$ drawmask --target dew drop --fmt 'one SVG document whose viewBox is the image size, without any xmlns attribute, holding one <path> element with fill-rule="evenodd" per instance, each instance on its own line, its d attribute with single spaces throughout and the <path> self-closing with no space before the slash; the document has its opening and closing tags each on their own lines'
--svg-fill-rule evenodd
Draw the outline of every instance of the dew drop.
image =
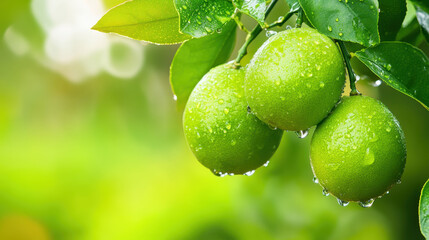
<svg viewBox="0 0 429 240">
<path fill-rule="evenodd" d="M 403 182 L 399 179 L 396 183 L 397 184 L 401 184 Z"/>
<path fill-rule="evenodd" d="M 389 72 L 390 71 L 392 67 L 391 64 L 387 64 L 386 68 Z"/>
<path fill-rule="evenodd" d="M 225 107 L 224 112 L 226 115 L 229 113 L 229 109 L 227 108 L 226 109 Z"/>
<path fill-rule="evenodd" d="M 370 200 L 363 202 L 359 202 L 359 204 L 361 207 L 368 208 L 372 206 L 375 200 L 376 199 L 370 199 Z"/>
<path fill-rule="evenodd" d="M 341 31 L 338 35 L 341 37 L 342 35 L 343 37 L 343 33 Z"/>
<path fill-rule="evenodd" d="M 225 127 L 229 130 L 231 129 L 231 124 L 229 124 Z"/>
<path fill-rule="evenodd" d="M 331 26 L 328 26 L 328 31 L 332 32 L 332 30 L 333 30 Z"/>
<path fill-rule="evenodd" d="M 327 189 L 323 189 L 322 192 L 323 195 L 325 196 L 329 196 L 330 194 Z"/>
<path fill-rule="evenodd" d="M 269 128 L 273 130 L 277 130 L 278 128 L 275 126 L 268 124 Z"/>
<path fill-rule="evenodd" d="M 297 131 L 296 133 L 298 137 L 302 139 L 308 136 L 309 131 L 307 130 L 299 130 L 301 131 Z"/>
<path fill-rule="evenodd" d="M 348 205 L 349 203 L 349 202 L 341 200 L 342 199 L 337 199 L 337 201 L 339 205 L 344 207 Z"/>
<path fill-rule="evenodd" d="M 173 100 L 176 101 L 177 101 L 178 97 L 177 99 L 177 95 L 173 95 Z"/>
<path fill-rule="evenodd" d="M 366 151 L 364 159 L 363 164 L 367 166 L 372 165 L 375 161 L 374 153 L 369 149 L 371 148 L 367 148 Z"/>
<path fill-rule="evenodd" d="M 212 173 L 217 176 L 220 177 L 224 177 L 228 175 L 227 173 L 218 172 L 215 168 L 213 171 L 212 169 Z"/>
<path fill-rule="evenodd" d="M 321 66 L 317 64 L 316 65 L 316 69 L 319 71 L 321 68 Z"/>
<path fill-rule="evenodd" d="M 317 184 L 319 183 L 319 182 L 318 178 L 314 176 L 313 178 L 313 182 Z"/>
<path fill-rule="evenodd" d="M 249 171 L 243 174 L 243 175 L 250 176 L 254 174 L 255 172 L 255 170 L 250 170 L 252 171 Z"/>
<path fill-rule="evenodd" d="M 267 37 L 271 37 L 277 34 L 277 32 L 276 31 L 268 30 L 267 32 L 266 30 L 266 35 Z"/>
<path fill-rule="evenodd" d="M 271 161 L 268 161 L 262 165 L 265 167 L 269 167 L 268 166 L 270 162 Z"/>
</svg>

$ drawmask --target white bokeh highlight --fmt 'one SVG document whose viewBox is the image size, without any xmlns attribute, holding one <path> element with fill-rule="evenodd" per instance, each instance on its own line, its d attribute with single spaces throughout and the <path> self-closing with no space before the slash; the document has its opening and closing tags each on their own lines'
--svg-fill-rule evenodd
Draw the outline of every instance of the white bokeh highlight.
<svg viewBox="0 0 429 240">
<path fill-rule="evenodd" d="M 133 77 L 137 75 L 142 67 L 144 46 L 140 42 L 91 30 L 91 28 L 103 15 L 106 11 L 101 0 L 32 0 L 31 5 L 32 12 L 37 22 L 45 33 L 44 50 L 42 55 L 36 50 L 31 51 L 26 43 L 32 39 L 27 39 L 15 29 L 11 25 L 4 35 L 4 39 L 8 47 L 17 55 L 21 56 L 31 52 L 33 56 L 44 66 L 62 75 L 69 80 L 73 82 L 81 82 L 90 77 L 96 76 L 104 71 L 116 77 L 124 79 Z M 119 50 L 120 54 L 113 54 Z"/>
</svg>

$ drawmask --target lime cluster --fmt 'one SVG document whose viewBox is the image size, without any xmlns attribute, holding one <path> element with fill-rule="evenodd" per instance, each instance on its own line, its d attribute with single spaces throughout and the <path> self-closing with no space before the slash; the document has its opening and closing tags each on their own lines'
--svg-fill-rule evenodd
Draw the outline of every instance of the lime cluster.
<svg viewBox="0 0 429 240">
<path fill-rule="evenodd" d="M 278 147 L 284 130 L 304 132 L 311 127 L 317 125 L 311 144 L 311 166 L 318 181 L 324 189 L 325 194 L 333 194 L 343 206 L 350 201 L 358 201 L 364 206 L 370 206 L 374 198 L 382 195 L 393 185 L 400 180 L 405 165 L 406 153 L 404 135 L 395 117 L 383 104 L 369 97 L 357 96 L 341 98 L 345 80 L 345 67 L 342 55 L 337 45 L 329 38 L 310 28 L 300 28 L 283 31 L 273 36 L 263 44 L 245 68 L 236 69 L 230 64 L 221 65 L 209 71 L 194 89 L 185 108 L 183 119 L 184 131 L 188 143 L 198 161 L 218 176 L 242 174 L 249 175 L 257 168 L 267 163 Z"/>
</svg>

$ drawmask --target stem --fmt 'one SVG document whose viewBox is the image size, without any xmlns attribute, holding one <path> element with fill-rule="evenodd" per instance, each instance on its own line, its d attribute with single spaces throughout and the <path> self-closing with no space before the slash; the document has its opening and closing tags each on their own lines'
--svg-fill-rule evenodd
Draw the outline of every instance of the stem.
<svg viewBox="0 0 429 240">
<path fill-rule="evenodd" d="M 289 12 L 280 20 L 273 23 L 269 25 L 268 25 L 267 29 L 269 29 L 275 27 L 280 27 L 288 21 L 297 11 L 293 11 Z"/>
<path fill-rule="evenodd" d="M 234 13 L 231 17 L 236 23 L 237 25 L 240 29 L 241 30 L 247 33 L 249 33 L 249 31 L 245 28 L 244 24 L 240 21 L 240 15 L 241 15 L 238 10 L 237 8 Z"/>
<path fill-rule="evenodd" d="M 238 69 L 239 68 L 241 67 L 240 62 L 242 59 L 247 53 L 247 49 L 249 45 L 259 34 L 262 30 L 262 27 L 258 24 L 251 32 L 247 34 L 246 40 L 244 44 L 240 49 L 237 57 L 234 62 L 233 66 Z M 274 7 L 278 0 L 273 0 L 267 8 L 266 12 L 265 13 L 265 18 L 267 17 Z"/>
<path fill-rule="evenodd" d="M 350 96 L 359 95 L 360 95 L 356 88 L 356 77 L 354 72 L 351 66 L 350 59 L 351 59 L 351 55 L 350 54 L 346 48 L 343 41 L 337 41 L 339 45 L 344 59 L 346 64 L 348 74 L 349 74 L 350 87 L 351 89 Z"/>
<path fill-rule="evenodd" d="M 303 9 L 301 8 L 299 8 L 296 21 L 296 26 L 297 28 L 301 28 L 303 21 L 303 14 L 304 16 Z"/>
</svg>

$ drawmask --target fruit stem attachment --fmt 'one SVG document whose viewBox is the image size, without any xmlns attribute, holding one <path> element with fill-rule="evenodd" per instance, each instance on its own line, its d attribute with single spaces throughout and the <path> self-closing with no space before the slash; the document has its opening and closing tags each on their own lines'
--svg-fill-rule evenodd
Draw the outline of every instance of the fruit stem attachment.
<svg viewBox="0 0 429 240">
<path fill-rule="evenodd" d="M 350 53 L 348 51 L 345 46 L 343 41 L 337 41 L 338 44 L 341 50 L 347 69 L 347 71 L 349 75 L 350 87 L 351 89 L 350 96 L 359 95 L 360 95 L 356 88 L 356 77 L 351 65 L 350 61 L 351 57 Z"/>
<path fill-rule="evenodd" d="M 296 22 L 296 28 L 301 28 L 303 21 L 303 17 L 304 13 L 302 8 L 299 8 L 298 10 Z"/>
<path fill-rule="evenodd" d="M 255 26 L 253 30 L 247 34 L 245 43 L 243 45 L 240 49 L 238 53 L 238 55 L 233 64 L 233 68 L 238 69 L 241 67 L 240 61 L 241 61 L 243 57 L 247 54 L 247 49 L 250 44 L 259 34 L 262 30 L 262 27 L 258 24 L 259 25 Z M 274 7 L 278 0 L 272 0 L 267 9 L 265 13 L 265 18 L 267 17 Z"/>
</svg>

